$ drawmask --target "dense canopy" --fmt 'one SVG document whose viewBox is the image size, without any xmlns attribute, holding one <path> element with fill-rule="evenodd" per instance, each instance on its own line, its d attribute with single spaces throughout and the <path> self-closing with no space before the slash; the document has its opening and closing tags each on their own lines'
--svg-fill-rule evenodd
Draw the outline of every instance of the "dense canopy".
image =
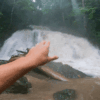
<svg viewBox="0 0 100 100">
<path fill-rule="evenodd" d="M 33 0 L 0 0 L 0 39 L 1 39 L 10 35 L 11 34 L 7 34 L 10 33 L 20 29 L 24 29 L 28 27 L 30 25 L 42 25 L 46 26 L 60 28 L 58 27 L 63 27 L 69 30 L 71 30 L 76 31 L 76 35 L 78 33 L 91 39 L 94 43 L 99 44 L 100 42 L 100 4 L 100 0 L 35 0 L 33 3 Z"/>
</svg>

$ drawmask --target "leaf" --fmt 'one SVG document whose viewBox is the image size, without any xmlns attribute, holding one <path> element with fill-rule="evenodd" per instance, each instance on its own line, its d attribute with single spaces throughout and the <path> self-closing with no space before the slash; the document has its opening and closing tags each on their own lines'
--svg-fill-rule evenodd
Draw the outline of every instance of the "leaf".
<svg viewBox="0 0 100 100">
<path fill-rule="evenodd" d="M 0 13 L 0 16 L 3 15 L 1 11 Z"/>
</svg>

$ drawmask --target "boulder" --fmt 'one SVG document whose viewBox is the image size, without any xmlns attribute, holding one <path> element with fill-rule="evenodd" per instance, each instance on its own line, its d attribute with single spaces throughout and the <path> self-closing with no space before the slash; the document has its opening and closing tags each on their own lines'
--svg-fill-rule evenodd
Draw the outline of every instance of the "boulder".
<svg viewBox="0 0 100 100">
<path fill-rule="evenodd" d="M 33 69 L 34 72 L 38 73 L 47 77 L 49 77 L 55 79 L 57 79 L 57 77 L 56 78 L 55 78 L 54 74 L 57 75 L 59 75 L 57 76 L 62 78 L 62 77 L 66 78 L 67 81 L 68 79 L 69 78 L 81 78 L 92 77 L 90 76 L 89 76 L 82 72 L 77 70 L 66 64 L 62 64 L 61 62 L 52 62 L 52 61 L 40 67 L 43 68 L 47 68 L 48 69 L 48 73 L 47 70 L 45 71 L 38 68 Z M 53 73 L 51 73 L 52 70 Z M 61 80 L 59 79 L 57 80 Z M 49 73 L 51 74 L 48 74 Z"/>
<path fill-rule="evenodd" d="M 53 94 L 54 100 L 75 100 L 76 94 L 75 95 L 75 90 L 69 89 L 64 89 L 66 90 L 59 91 Z"/>
<path fill-rule="evenodd" d="M 27 78 L 24 76 L 22 77 L 16 81 L 13 85 L 6 89 L 3 93 L 23 93 L 21 94 L 28 93 L 29 92 L 29 88 L 31 88 L 32 87 L 30 82 L 28 82 Z M 8 61 L 2 60 L 0 60 L 0 65 L 8 63 Z"/>
<path fill-rule="evenodd" d="M 26 77 L 24 76 L 19 79 L 11 86 L 1 93 L 4 93 L 2 94 L 6 93 L 10 93 L 19 94 L 17 93 L 25 94 L 30 92 L 29 89 L 30 88 L 32 88 L 30 81 L 29 83 Z"/>
</svg>

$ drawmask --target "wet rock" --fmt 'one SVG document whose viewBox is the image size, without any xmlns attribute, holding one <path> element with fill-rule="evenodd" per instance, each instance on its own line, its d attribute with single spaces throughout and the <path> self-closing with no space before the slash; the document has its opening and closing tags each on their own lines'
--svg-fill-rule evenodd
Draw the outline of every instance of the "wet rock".
<svg viewBox="0 0 100 100">
<path fill-rule="evenodd" d="M 89 76 L 82 72 L 75 69 L 68 65 L 60 63 L 52 62 L 50 62 L 45 65 L 50 67 L 49 68 L 53 69 L 53 70 L 58 72 L 63 75 L 67 78 L 81 78 L 92 77 L 90 76 Z"/>
<path fill-rule="evenodd" d="M 53 94 L 54 100 L 75 100 L 76 95 L 75 94 L 75 90 L 69 89 L 65 89 L 67 90 L 60 91 L 56 93 Z"/>
<path fill-rule="evenodd" d="M 19 79 L 11 86 L 2 93 L 15 93 L 13 94 L 19 93 L 24 94 L 29 92 L 29 88 L 33 88 L 32 87 L 30 82 L 28 82 L 27 78 L 23 76 L 24 77 L 22 77 Z"/>
<path fill-rule="evenodd" d="M 0 60 L 0 65 L 5 64 L 8 62 L 5 60 Z"/>
<path fill-rule="evenodd" d="M 65 76 L 67 78 L 81 78 L 92 77 L 90 76 L 89 76 L 82 72 L 75 69 L 68 65 L 60 63 L 61 62 L 58 63 L 54 62 L 50 62 L 42 66 L 43 68 L 43 66 L 46 67 L 46 66 L 50 68 L 54 71 L 60 73 L 60 74 Z M 32 70 L 35 71 L 35 72 L 46 76 L 47 78 L 47 76 L 51 78 L 53 77 L 48 76 L 46 73 L 41 71 L 37 68 Z"/>
</svg>

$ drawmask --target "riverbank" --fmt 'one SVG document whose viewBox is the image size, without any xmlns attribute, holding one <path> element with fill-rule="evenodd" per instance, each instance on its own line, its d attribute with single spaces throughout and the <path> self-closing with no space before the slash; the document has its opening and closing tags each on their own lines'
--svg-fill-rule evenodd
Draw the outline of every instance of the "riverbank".
<svg viewBox="0 0 100 100">
<path fill-rule="evenodd" d="M 11 94 L 13 93 L 7 94 L 1 94 L 0 96 L 0 100 L 57 100 L 55 99 L 54 99 L 53 95 L 59 91 L 61 91 L 67 89 L 71 89 L 75 91 L 75 98 L 73 99 L 69 99 L 72 100 L 100 100 L 100 79 L 86 78 L 74 79 L 70 79 L 70 81 L 68 82 L 64 82 L 51 79 L 38 75 L 40 74 L 34 73 L 34 76 L 36 75 L 36 77 L 33 77 L 32 75 L 25 75 L 30 83 L 32 84 L 32 88 L 31 88 L 29 93 L 27 94 Z M 62 99 L 60 100 L 64 100 L 66 99 Z M 39 78 L 36 78 L 37 77 Z"/>
</svg>

